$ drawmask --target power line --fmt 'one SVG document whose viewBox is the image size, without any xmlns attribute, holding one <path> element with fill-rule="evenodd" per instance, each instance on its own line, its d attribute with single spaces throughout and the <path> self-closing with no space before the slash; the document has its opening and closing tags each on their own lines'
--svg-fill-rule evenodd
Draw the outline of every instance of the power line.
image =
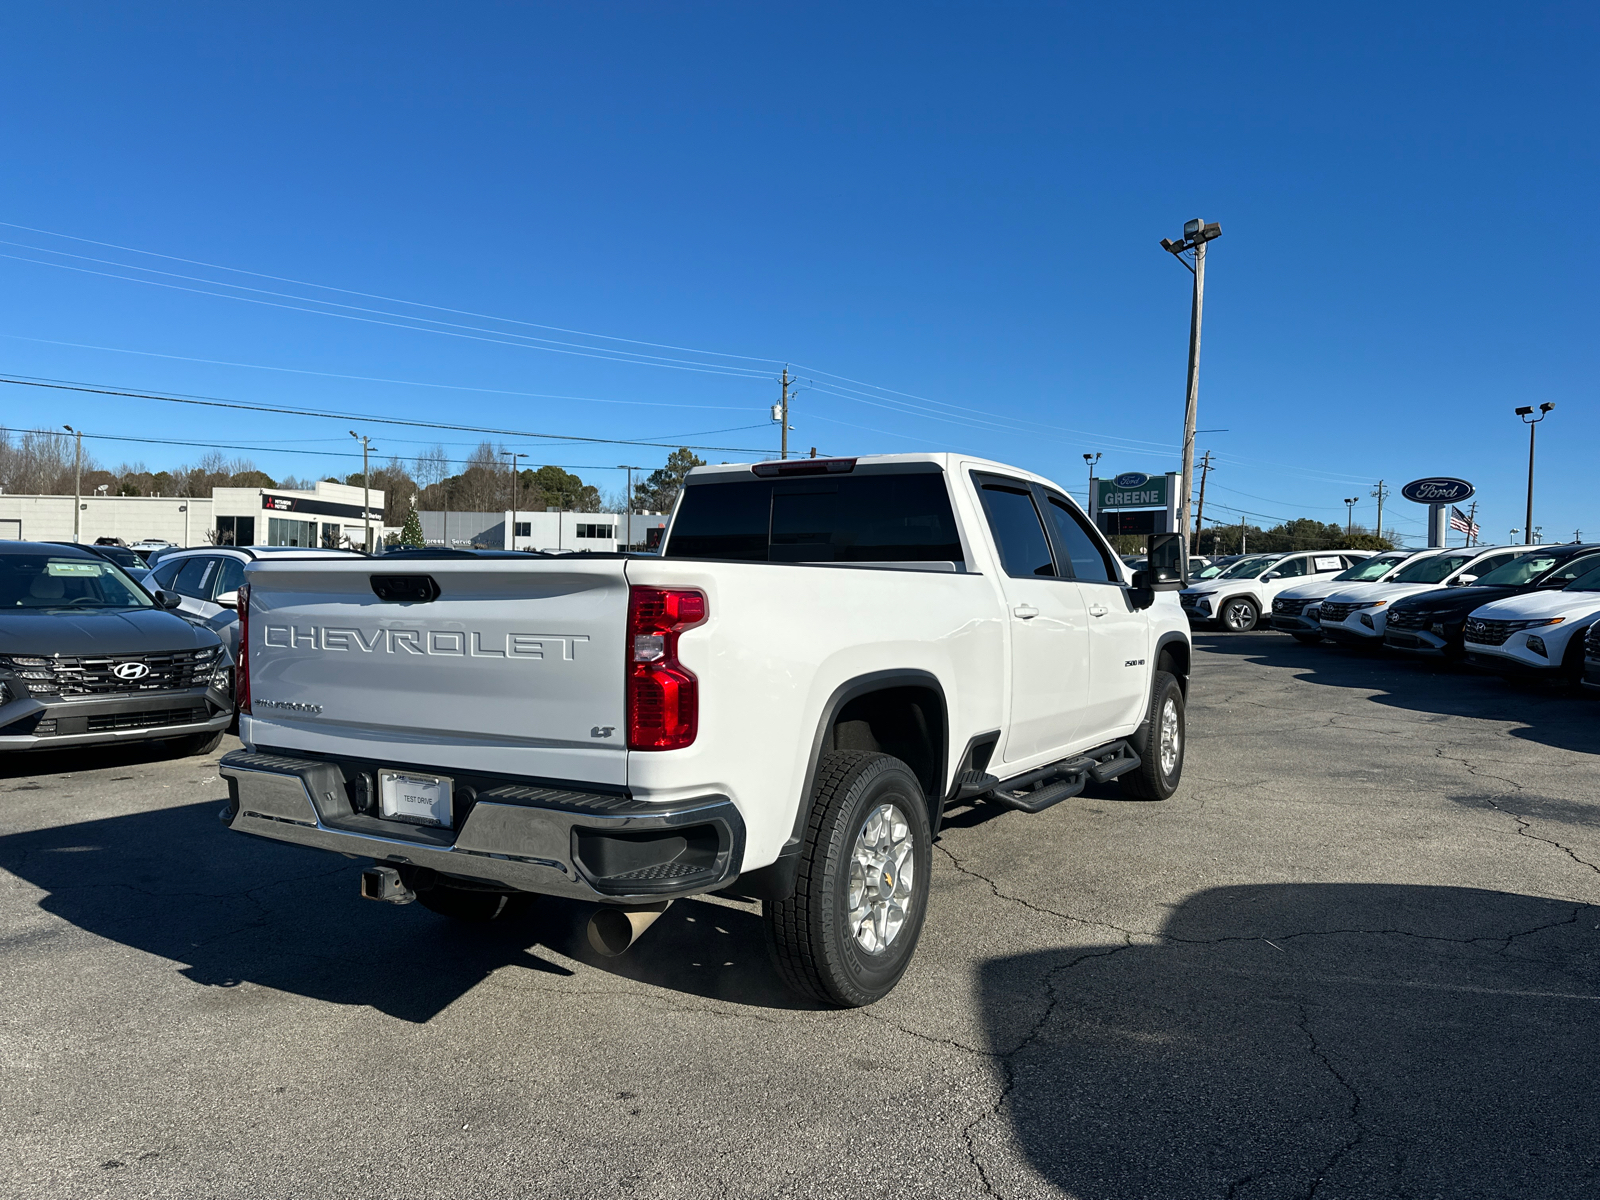
<svg viewBox="0 0 1600 1200">
<path fill-rule="evenodd" d="M 768 453 L 760 449 L 702 445 L 683 446 L 680 442 L 658 442 L 642 440 L 587 437 L 434 422 L 326 410 L 317 411 L 281 406 L 260 405 L 209 397 L 166 395 L 138 392 L 66 381 L 0 375 L 0 383 L 92 394 L 142 399 L 197 406 L 311 417 L 361 421 L 400 426 L 492 434 L 497 436 L 548 440 L 568 444 L 608 444 L 670 449 L 680 448 L 759 455 Z"/>
</svg>

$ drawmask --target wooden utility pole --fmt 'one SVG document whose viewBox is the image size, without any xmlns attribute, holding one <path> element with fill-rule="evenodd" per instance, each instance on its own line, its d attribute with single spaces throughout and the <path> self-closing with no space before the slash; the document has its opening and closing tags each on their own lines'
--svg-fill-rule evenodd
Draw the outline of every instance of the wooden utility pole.
<svg viewBox="0 0 1600 1200">
<path fill-rule="evenodd" d="M 781 383 L 782 387 L 781 412 L 781 442 L 780 459 L 787 459 L 787 434 L 789 430 L 788 421 L 789 388 L 791 381 L 787 374 L 786 366 L 782 373 Z"/>
<path fill-rule="evenodd" d="M 1201 531 L 1203 523 L 1204 502 L 1206 481 L 1212 455 L 1208 450 L 1202 458 L 1201 467 L 1201 477 L 1197 512 L 1194 530 L 1194 553 L 1199 554 Z"/>
<path fill-rule="evenodd" d="M 1190 527 L 1190 508 L 1193 488 L 1194 444 L 1197 417 L 1198 385 L 1206 251 L 1208 242 L 1220 236 L 1220 225 L 1196 218 L 1185 223 L 1183 238 L 1178 242 L 1162 239 L 1161 245 L 1192 273 L 1193 283 L 1184 429 L 1181 466 L 1181 490 L 1179 495 L 1178 526 L 1187 538 Z M 1192 254 L 1192 263 L 1183 257 L 1184 252 Z"/>
<path fill-rule="evenodd" d="M 517 460 L 527 455 L 520 453 L 512 453 L 508 452 L 510 460 L 510 476 L 509 480 L 510 492 L 510 509 L 507 520 L 507 527 L 504 539 L 504 549 L 514 549 L 515 523 L 517 504 L 517 479 L 516 466 Z"/>
<path fill-rule="evenodd" d="M 1389 493 L 1384 480 L 1380 479 L 1371 494 L 1377 501 L 1377 526 L 1375 534 L 1378 538 L 1382 538 L 1382 521 L 1384 501 Z"/>
</svg>

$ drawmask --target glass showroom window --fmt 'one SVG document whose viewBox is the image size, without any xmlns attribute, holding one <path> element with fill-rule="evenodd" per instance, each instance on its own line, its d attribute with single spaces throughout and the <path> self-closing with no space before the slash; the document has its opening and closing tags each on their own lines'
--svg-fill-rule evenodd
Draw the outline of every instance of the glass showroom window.
<svg viewBox="0 0 1600 1200">
<path fill-rule="evenodd" d="M 268 546 L 311 547 L 315 545 L 316 529 L 316 522 L 295 520 L 284 518 L 268 517 Z"/>
</svg>

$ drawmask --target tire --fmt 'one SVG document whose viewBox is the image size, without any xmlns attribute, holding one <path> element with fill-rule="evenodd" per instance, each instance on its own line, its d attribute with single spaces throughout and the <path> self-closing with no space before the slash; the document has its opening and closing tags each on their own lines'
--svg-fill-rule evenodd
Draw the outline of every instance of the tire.
<svg viewBox="0 0 1600 1200">
<path fill-rule="evenodd" d="M 1299 633 L 1291 634 L 1297 642 L 1307 645 L 1317 645 L 1323 640 L 1320 634 Z"/>
<path fill-rule="evenodd" d="M 1221 625 L 1230 632 L 1237 633 L 1249 632 L 1255 628 L 1259 618 L 1259 610 L 1254 602 L 1247 597 L 1235 597 L 1223 602 L 1218 611 L 1218 618 Z"/>
<path fill-rule="evenodd" d="M 463 888 L 437 882 L 432 887 L 417 891 L 417 899 L 424 907 L 441 916 L 469 923 L 488 923 L 517 914 L 526 906 L 522 894 Z"/>
<path fill-rule="evenodd" d="M 1180 785 L 1186 745 L 1186 724 L 1184 696 L 1176 678 L 1163 670 L 1153 674 L 1150 703 L 1144 721 L 1129 740 L 1141 760 L 1141 766 L 1118 777 L 1120 788 L 1131 797 L 1148 800 L 1165 800 L 1174 794 Z M 1170 765 L 1164 765 L 1163 746 L 1170 748 Z"/>
<path fill-rule="evenodd" d="M 915 775 L 903 761 L 882 753 L 838 752 L 825 755 L 818 765 L 809 818 L 804 832 L 795 890 L 789 899 L 764 902 L 764 915 L 775 965 L 788 987 L 813 1000 L 836 1007 L 860 1007 L 874 1003 L 894 988 L 909 964 L 919 939 L 927 907 L 932 841 L 926 798 Z M 863 888 L 866 863 L 857 863 L 858 852 L 871 863 L 874 875 L 870 889 Z M 890 823 L 883 820 L 885 807 L 900 815 Z M 859 905 L 852 915 L 852 891 Z M 879 858 L 888 849 L 889 862 Z"/>
<path fill-rule="evenodd" d="M 180 756 L 186 757 L 207 755 L 215 751 L 220 746 L 225 730 L 218 730 L 210 732 L 192 735 L 173 740 Z"/>
</svg>

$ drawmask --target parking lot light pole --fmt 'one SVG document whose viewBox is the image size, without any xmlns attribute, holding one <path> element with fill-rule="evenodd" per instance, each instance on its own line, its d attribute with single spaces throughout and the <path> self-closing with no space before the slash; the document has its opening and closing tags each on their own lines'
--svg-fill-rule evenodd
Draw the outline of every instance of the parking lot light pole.
<svg viewBox="0 0 1600 1200">
<path fill-rule="evenodd" d="M 1090 499 L 1086 504 L 1086 509 L 1092 506 L 1092 492 L 1096 465 L 1102 456 L 1102 452 L 1097 452 L 1092 455 L 1084 452 L 1083 457 L 1086 463 L 1088 474 L 1088 484 L 1090 491 Z"/>
<path fill-rule="evenodd" d="M 1185 222 L 1183 238 L 1176 242 L 1164 238 L 1159 243 L 1192 273 L 1193 281 L 1190 337 L 1178 515 L 1178 527 L 1187 541 L 1190 534 L 1190 507 L 1193 488 L 1194 444 L 1197 415 L 1198 367 L 1200 354 L 1206 244 L 1220 236 L 1220 224 L 1196 218 Z M 1192 262 L 1184 257 L 1185 253 L 1192 253 Z"/>
<path fill-rule="evenodd" d="M 1539 416 L 1533 416 L 1534 408 L 1530 406 L 1516 407 L 1515 412 L 1529 428 L 1529 457 L 1527 491 L 1525 525 L 1525 544 L 1534 544 L 1533 502 L 1535 450 L 1535 428 L 1555 406 L 1552 402 L 1540 403 L 1538 408 Z"/>
<path fill-rule="evenodd" d="M 1347 539 L 1353 539 L 1353 507 L 1359 501 L 1359 497 L 1355 498 L 1344 498 L 1343 501 L 1347 506 Z"/>
</svg>

